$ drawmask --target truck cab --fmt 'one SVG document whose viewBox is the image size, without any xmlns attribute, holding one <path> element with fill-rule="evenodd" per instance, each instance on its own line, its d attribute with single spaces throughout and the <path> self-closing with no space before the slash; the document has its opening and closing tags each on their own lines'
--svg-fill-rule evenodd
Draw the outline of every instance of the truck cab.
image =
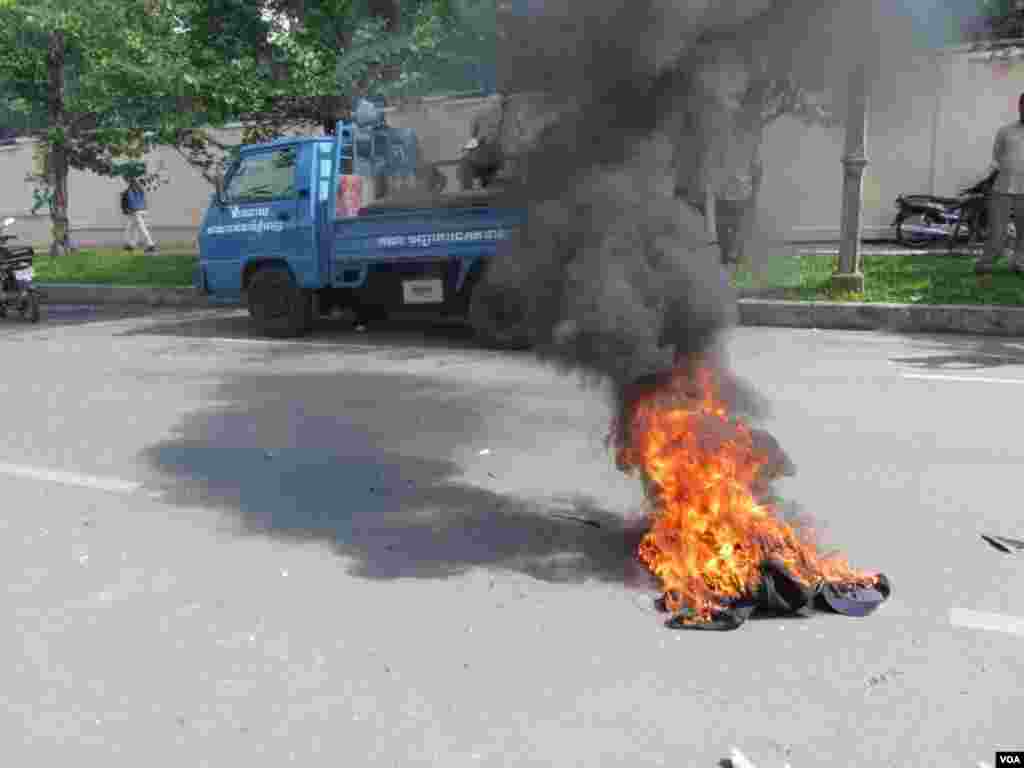
<svg viewBox="0 0 1024 768">
<path fill-rule="evenodd" d="M 217 298 L 245 301 L 257 331 L 276 338 L 308 334 L 318 317 L 336 308 L 351 309 L 363 317 L 380 317 L 398 311 L 465 317 L 478 327 L 485 312 L 474 306 L 473 294 L 487 264 L 522 221 L 522 213 L 502 207 L 495 191 L 456 191 L 456 162 L 425 157 L 414 132 L 388 127 L 380 112 L 363 102 L 351 120 L 337 123 L 334 137 L 289 137 L 269 143 L 243 146 L 206 210 L 199 236 L 200 259 L 195 282 L 200 292 Z"/>
</svg>

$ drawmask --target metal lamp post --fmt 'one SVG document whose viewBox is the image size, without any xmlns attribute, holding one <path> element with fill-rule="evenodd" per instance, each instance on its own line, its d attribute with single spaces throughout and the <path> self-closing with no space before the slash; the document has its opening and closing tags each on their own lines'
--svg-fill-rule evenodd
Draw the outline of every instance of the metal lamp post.
<svg viewBox="0 0 1024 768">
<path fill-rule="evenodd" d="M 845 126 L 845 144 L 842 162 L 844 169 L 842 199 L 839 258 L 838 268 L 831 278 L 831 285 L 834 291 L 861 293 L 864 289 L 864 277 L 861 271 L 860 245 L 862 225 L 863 177 L 868 161 L 866 153 L 868 98 L 865 66 L 861 64 L 855 68 L 850 77 L 848 107 Z"/>
</svg>

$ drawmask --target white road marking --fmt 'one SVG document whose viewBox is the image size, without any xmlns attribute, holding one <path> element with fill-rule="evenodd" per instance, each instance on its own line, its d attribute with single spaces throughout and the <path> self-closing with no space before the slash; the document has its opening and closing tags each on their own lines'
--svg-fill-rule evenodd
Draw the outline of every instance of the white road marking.
<svg viewBox="0 0 1024 768">
<path fill-rule="evenodd" d="M 375 351 L 383 348 L 359 344 L 353 344 L 342 341 L 334 342 L 319 342 L 299 341 L 292 339 L 262 339 L 223 337 L 183 337 L 161 336 L 152 333 L 151 337 L 169 340 L 209 343 L 227 343 L 251 345 L 276 346 L 290 348 L 320 348 L 341 351 Z"/>
<path fill-rule="evenodd" d="M 738 748 L 732 747 L 730 755 L 730 761 L 732 768 L 757 768 Z"/>
<path fill-rule="evenodd" d="M 30 466 L 0 463 L 0 474 L 55 483 L 72 486 L 88 488 L 116 493 L 133 493 L 142 487 L 142 483 L 122 480 L 118 478 L 94 476 L 71 472 L 66 472 Z"/>
<path fill-rule="evenodd" d="M 901 373 L 901 377 L 905 379 L 942 381 L 976 383 L 1009 384 L 1024 385 L 1024 378 L 999 378 L 968 376 L 956 376 L 932 374 Z"/>
<path fill-rule="evenodd" d="M 955 626 L 974 629 L 1001 632 L 1024 636 L 1024 617 L 993 613 L 980 612 L 954 607 L 950 613 L 950 623 Z"/>
</svg>

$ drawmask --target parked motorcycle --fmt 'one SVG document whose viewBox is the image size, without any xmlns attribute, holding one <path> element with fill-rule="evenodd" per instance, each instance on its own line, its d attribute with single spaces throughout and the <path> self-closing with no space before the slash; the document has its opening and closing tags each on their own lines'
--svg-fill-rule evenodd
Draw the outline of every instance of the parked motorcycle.
<svg viewBox="0 0 1024 768">
<path fill-rule="evenodd" d="M 988 227 L 987 203 L 995 178 L 994 173 L 979 182 L 963 189 L 958 197 L 951 198 L 932 195 L 901 195 L 896 199 L 897 214 L 893 222 L 896 229 L 897 240 L 902 245 L 911 247 L 944 242 L 951 248 L 987 239 Z"/>
<path fill-rule="evenodd" d="M 31 246 L 9 246 L 9 242 L 18 236 L 7 233 L 8 228 L 16 221 L 12 218 L 8 218 L 0 222 L 0 317 L 7 317 L 12 310 L 20 313 L 21 317 L 34 323 L 40 320 L 40 313 L 41 293 L 33 286 L 34 270 L 33 266 L 34 250 Z"/>
</svg>

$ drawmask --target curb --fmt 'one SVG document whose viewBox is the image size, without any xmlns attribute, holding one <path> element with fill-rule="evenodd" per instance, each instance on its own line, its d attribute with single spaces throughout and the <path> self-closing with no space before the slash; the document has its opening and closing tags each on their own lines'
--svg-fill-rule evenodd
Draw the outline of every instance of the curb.
<svg viewBox="0 0 1024 768">
<path fill-rule="evenodd" d="M 737 301 L 741 325 L 836 330 L 880 330 L 899 333 L 954 333 L 996 336 L 1024 336 L 1024 307 L 955 305 L 874 304 L 850 302 L 808 302 L 747 298 Z M 47 304 L 100 304 L 137 305 L 191 308 L 224 306 L 225 302 L 212 300 L 199 294 L 194 287 L 164 288 L 86 284 L 38 284 Z"/>
<path fill-rule="evenodd" d="M 839 330 L 879 330 L 900 333 L 953 333 L 995 336 L 1024 336 L 1024 307 L 948 305 L 871 304 L 848 302 L 804 302 L 747 298 L 738 300 L 741 325 Z"/>
<path fill-rule="evenodd" d="M 204 307 L 217 305 L 198 293 L 194 287 L 169 287 L 117 286 L 98 284 L 58 284 L 36 283 L 43 295 L 43 304 L 100 304 L 190 307 Z"/>
</svg>

